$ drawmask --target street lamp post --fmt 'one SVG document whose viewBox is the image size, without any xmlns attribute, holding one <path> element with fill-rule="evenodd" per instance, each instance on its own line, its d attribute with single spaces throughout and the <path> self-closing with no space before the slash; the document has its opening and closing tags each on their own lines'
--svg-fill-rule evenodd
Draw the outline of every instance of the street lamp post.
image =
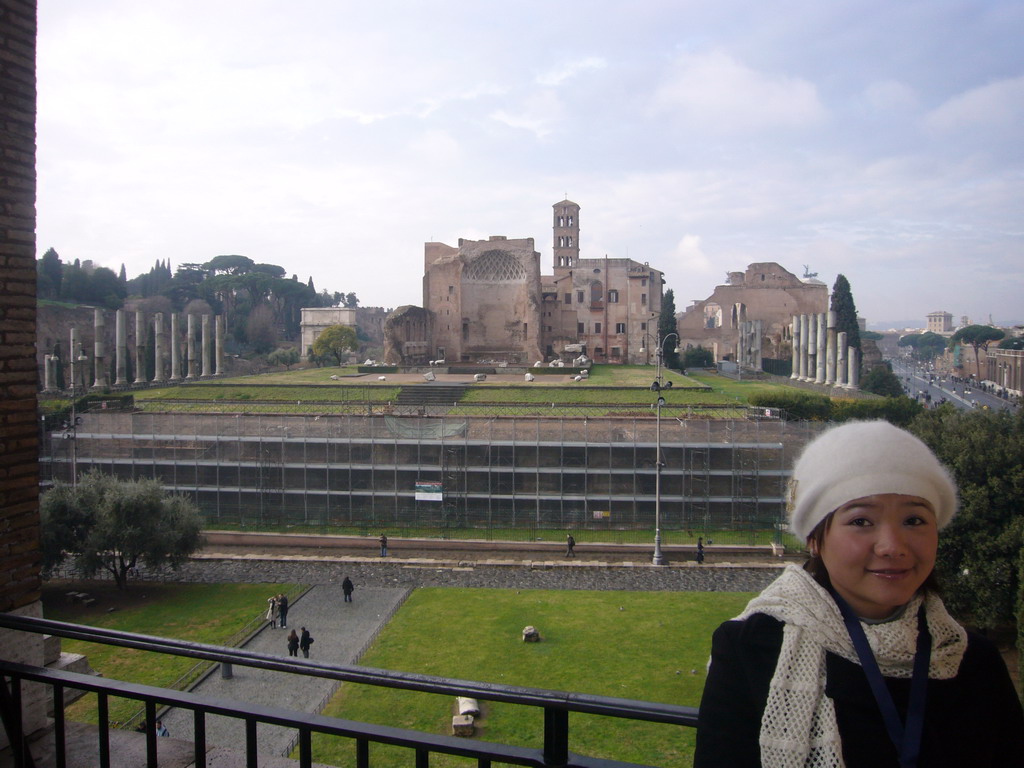
<svg viewBox="0 0 1024 768">
<path fill-rule="evenodd" d="M 661 546 L 661 514 L 660 510 L 661 502 L 661 472 L 664 465 L 661 453 L 661 409 L 665 402 L 665 398 L 661 395 L 662 385 L 662 368 L 664 353 L 664 345 L 671 337 L 675 336 L 677 345 L 679 338 L 677 333 L 671 333 L 663 338 L 658 332 L 657 339 L 658 344 L 655 352 L 656 368 L 656 380 L 651 384 L 651 389 L 659 394 L 655 403 L 656 412 L 656 460 L 655 464 L 656 476 L 655 499 L 655 526 L 654 549 L 652 564 L 657 565 L 667 565 L 667 560 L 663 554 Z M 645 349 L 641 348 L 641 354 L 646 353 Z M 673 349 L 678 354 L 678 346 Z"/>
</svg>

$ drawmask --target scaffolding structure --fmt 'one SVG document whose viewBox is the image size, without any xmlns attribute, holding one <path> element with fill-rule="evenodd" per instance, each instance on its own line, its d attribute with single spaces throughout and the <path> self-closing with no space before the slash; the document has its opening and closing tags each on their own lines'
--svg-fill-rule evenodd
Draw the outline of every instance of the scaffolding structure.
<svg viewBox="0 0 1024 768">
<path fill-rule="evenodd" d="M 581 528 L 649 529 L 655 520 L 656 422 L 649 416 L 591 418 L 569 417 L 494 417 L 136 413 L 100 411 L 85 414 L 77 432 L 75 461 L 80 473 L 94 468 L 125 479 L 147 477 L 158 479 L 166 489 L 191 496 L 210 524 L 271 525 L 467 527 L 472 528 Z M 822 426 L 803 422 L 674 418 L 670 415 L 661 422 L 662 473 L 661 484 L 662 527 L 668 530 L 778 530 L 784 517 L 784 488 L 794 455 Z M 50 434 L 41 460 L 45 479 L 70 480 L 72 464 L 67 441 Z M 441 500 L 422 500 L 415 489 L 425 481 L 440 487 Z"/>
</svg>

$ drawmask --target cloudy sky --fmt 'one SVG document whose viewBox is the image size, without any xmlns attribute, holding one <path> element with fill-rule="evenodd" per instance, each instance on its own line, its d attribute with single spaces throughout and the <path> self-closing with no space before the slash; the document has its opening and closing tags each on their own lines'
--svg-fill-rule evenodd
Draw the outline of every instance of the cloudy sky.
<svg viewBox="0 0 1024 768">
<path fill-rule="evenodd" d="M 420 304 L 424 241 L 534 236 L 545 273 L 551 271 L 552 204 L 566 196 L 580 204 L 582 256 L 631 257 L 664 270 L 679 309 L 708 296 L 729 272 L 757 261 L 776 261 L 800 276 L 806 265 L 830 286 L 841 271 L 851 282 L 857 306 L 870 325 L 923 321 L 927 311 L 944 310 L 977 322 L 1024 323 L 1024 3 L 1020 0 L 863 0 L 697 1 L 335 0 L 39 0 L 38 241 L 40 253 L 53 246 L 65 261 L 85 258 L 135 276 L 165 258 L 175 265 L 233 252 L 282 266 L 321 289 L 357 292 L 363 305 Z"/>
</svg>

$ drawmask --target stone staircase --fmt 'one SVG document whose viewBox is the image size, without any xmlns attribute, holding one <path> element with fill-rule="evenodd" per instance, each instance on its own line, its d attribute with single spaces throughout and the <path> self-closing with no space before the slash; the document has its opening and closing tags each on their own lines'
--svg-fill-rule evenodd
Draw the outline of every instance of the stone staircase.
<svg viewBox="0 0 1024 768">
<path fill-rule="evenodd" d="M 396 405 L 403 406 L 450 405 L 460 400 L 467 388 L 467 384 L 445 384 L 434 382 L 429 383 L 403 386 L 400 391 L 396 400 Z"/>
</svg>

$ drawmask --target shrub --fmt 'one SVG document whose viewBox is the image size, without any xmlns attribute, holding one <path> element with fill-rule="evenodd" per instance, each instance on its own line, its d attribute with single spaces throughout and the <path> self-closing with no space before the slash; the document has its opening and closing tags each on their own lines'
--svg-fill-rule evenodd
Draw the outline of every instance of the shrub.
<svg viewBox="0 0 1024 768">
<path fill-rule="evenodd" d="M 774 408 L 782 409 L 790 419 L 801 420 L 830 420 L 832 413 L 832 401 L 827 396 L 794 390 L 781 392 L 758 393 L 752 394 L 749 398 L 750 404 L 757 407 Z"/>
</svg>

